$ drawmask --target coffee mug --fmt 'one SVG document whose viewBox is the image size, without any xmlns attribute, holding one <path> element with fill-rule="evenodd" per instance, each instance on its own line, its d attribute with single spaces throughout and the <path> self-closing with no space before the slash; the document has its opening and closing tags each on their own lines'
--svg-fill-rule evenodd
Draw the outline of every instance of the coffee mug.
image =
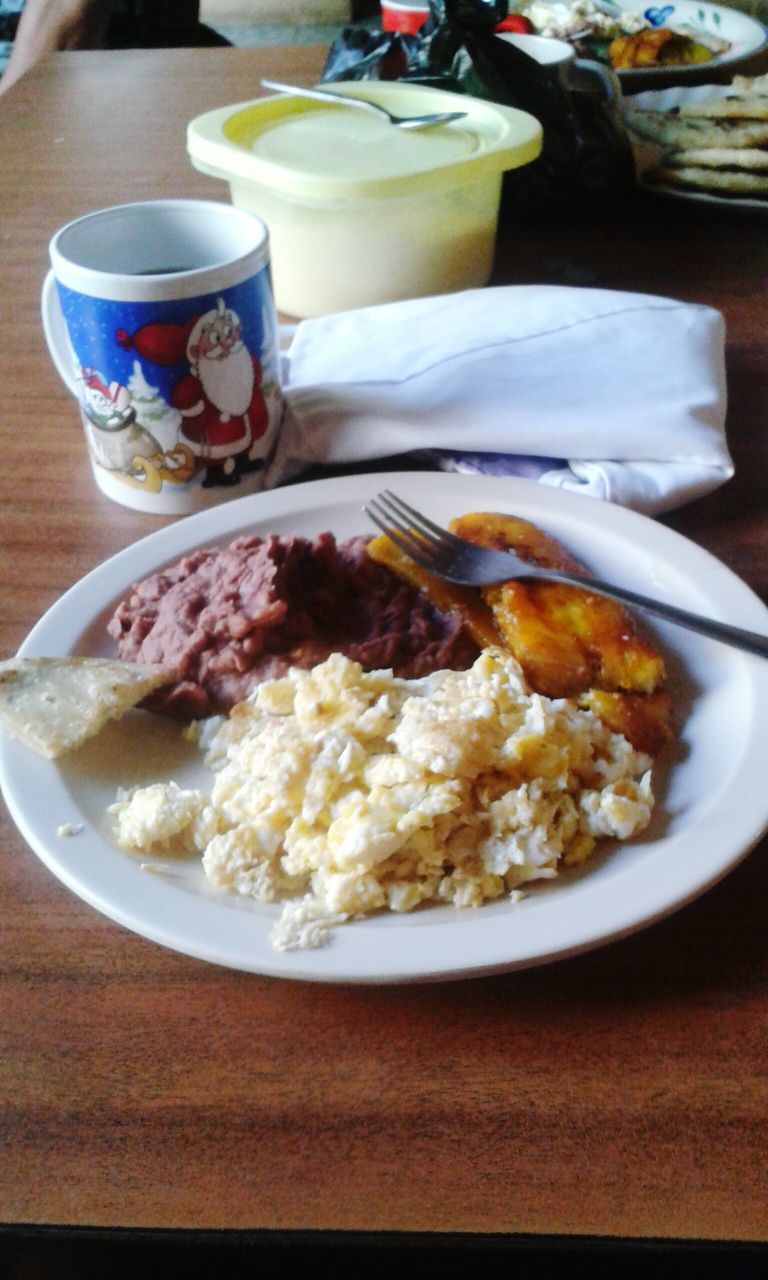
<svg viewBox="0 0 768 1280">
<path fill-rule="evenodd" d="M 499 32 L 496 37 L 513 46 L 536 61 L 542 68 L 548 68 L 551 75 L 567 90 L 575 89 L 588 92 L 597 91 L 606 103 L 612 105 L 621 98 L 621 89 L 615 72 L 609 67 L 594 60 L 577 58 L 573 46 L 566 41 L 555 38 L 525 33 Z"/>
<path fill-rule="evenodd" d="M 282 415 L 277 324 L 270 276 L 268 231 L 256 216 L 228 205 L 199 200 L 161 200 L 118 206 L 91 213 L 59 229 L 50 243 L 51 266 L 42 291 L 42 320 L 49 351 L 63 381 L 77 399 L 96 483 L 109 498 L 147 513 L 181 515 L 260 488 Z"/>
</svg>

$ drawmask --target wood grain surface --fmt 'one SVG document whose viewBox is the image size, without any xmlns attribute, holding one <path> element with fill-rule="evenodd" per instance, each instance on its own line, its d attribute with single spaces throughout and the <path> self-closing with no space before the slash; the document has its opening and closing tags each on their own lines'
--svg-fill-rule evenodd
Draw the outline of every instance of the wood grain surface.
<svg viewBox="0 0 768 1280">
<path fill-rule="evenodd" d="M 511 975 L 444 985 L 370 988 L 307 985 L 231 972 L 164 950 L 102 917 L 55 880 L 27 847 L 4 810 L 0 816 L 0 1012 L 0 1223 L 111 1227 L 508 1233 L 756 1241 L 767 1238 L 766 1081 L 768 864 L 765 842 L 717 887 L 664 922 L 586 956 Z M 94 208 L 129 200 L 177 195 L 226 198 L 223 186 L 193 171 L 185 152 L 185 124 L 203 109 L 258 96 L 260 76 L 310 81 L 320 73 L 323 48 L 56 54 L 0 100 L 0 249 L 3 285 L 0 324 L 0 655 L 12 654 L 34 622 L 69 585 L 113 553 L 169 521 L 124 509 L 99 494 L 91 477 L 76 412 L 45 351 L 38 310 L 49 237 L 62 222 Z M 495 281 L 595 285 L 705 302 L 723 310 L 728 326 L 729 434 L 738 475 L 720 491 L 673 514 L 664 521 L 712 551 L 765 598 L 768 470 L 768 242 L 765 219 L 639 195 L 625 209 L 568 226 L 503 228 Z"/>
</svg>

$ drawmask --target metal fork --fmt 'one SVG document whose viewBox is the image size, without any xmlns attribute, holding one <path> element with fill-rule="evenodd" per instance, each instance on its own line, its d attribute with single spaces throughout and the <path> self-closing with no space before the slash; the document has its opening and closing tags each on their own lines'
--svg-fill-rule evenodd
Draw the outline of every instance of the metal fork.
<svg viewBox="0 0 768 1280">
<path fill-rule="evenodd" d="M 514 579 L 543 579 L 562 582 L 622 601 L 709 637 L 763 657 L 768 657 L 768 636 L 721 623 L 583 574 L 540 566 L 524 560 L 514 552 L 483 548 L 442 528 L 389 491 L 384 491 L 364 507 L 366 514 L 404 552 L 423 568 L 451 582 L 475 586 L 488 585 Z"/>
</svg>

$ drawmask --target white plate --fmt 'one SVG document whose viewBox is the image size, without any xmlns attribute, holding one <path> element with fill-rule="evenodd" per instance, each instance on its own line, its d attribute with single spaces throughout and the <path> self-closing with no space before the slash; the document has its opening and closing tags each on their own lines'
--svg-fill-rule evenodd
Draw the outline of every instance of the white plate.
<svg viewBox="0 0 768 1280">
<path fill-rule="evenodd" d="M 768 197 L 761 199 L 736 196 L 725 196 L 710 192 L 683 189 L 647 181 L 645 175 L 658 164 L 664 153 L 665 148 L 649 140 L 641 139 L 631 136 L 640 186 L 649 191 L 678 199 L 724 208 L 754 210 L 763 213 L 768 212 Z M 687 102 L 726 97 L 731 91 L 730 86 L 710 84 L 687 88 L 677 87 L 643 92 L 625 97 L 621 104 L 629 109 L 671 111 Z"/>
<path fill-rule="evenodd" d="M 57 765 L 6 739 L 0 747 L 0 776 L 10 812 L 32 848 L 61 881 L 101 912 L 141 935 L 192 956 L 246 971 L 319 981 L 392 982 L 442 979 L 528 966 L 584 950 L 634 931 L 679 907 L 722 877 L 756 843 L 768 820 L 763 764 L 768 754 L 768 662 L 663 624 L 654 628 L 668 656 L 683 726 L 678 756 L 657 782 L 658 812 L 646 837 L 619 847 L 589 863 L 581 874 L 534 889 L 519 903 L 496 902 L 471 911 L 435 905 L 405 916 L 387 915 L 342 926 L 325 949 L 290 953 L 274 951 L 267 936 L 280 909 L 213 890 L 195 859 L 170 876 L 152 875 L 110 843 L 105 812 L 119 786 L 171 777 L 188 784 L 205 772 L 179 742 L 179 728 L 138 711 Z M 459 512 L 495 509 L 519 514 L 547 528 L 596 571 L 636 589 L 754 630 L 768 631 L 768 610 L 731 572 L 707 553 L 660 524 L 616 506 L 526 481 L 420 472 L 358 476 L 293 486 L 223 504 L 150 535 L 93 571 L 59 600 L 29 634 L 23 654 L 110 653 L 103 624 L 130 584 L 197 546 L 226 541 L 244 531 L 313 534 L 328 528 L 341 537 L 369 531 L 362 503 L 387 486 L 442 523 Z M 81 833 L 67 837 L 56 832 L 64 823 L 83 824 Z"/>
<path fill-rule="evenodd" d="M 680 81 L 700 76 L 707 68 L 719 71 L 724 67 L 732 68 L 762 48 L 768 39 L 768 30 L 762 23 L 737 9 L 691 0 L 677 0 L 645 6 L 632 0 L 616 0 L 615 4 L 604 4 L 605 12 L 613 8 L 634 14 L 640 13 L 654 27 L 672 27 L 695 38 L 697 32 L 715 36 L 728 42 L 730 46 L 725 53 L 717 55 L 707 64 L 634 68 L 617 71 L 620 79 L 631 79 L 633 83 L 650 83 L 664 76 L 668 80 L 671 73 Z"/>
</svg>

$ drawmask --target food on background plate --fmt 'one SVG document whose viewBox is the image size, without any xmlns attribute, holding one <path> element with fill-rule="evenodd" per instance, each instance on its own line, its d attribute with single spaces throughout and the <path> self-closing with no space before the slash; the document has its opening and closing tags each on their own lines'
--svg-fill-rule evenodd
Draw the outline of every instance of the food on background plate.
<svg viewBox="0 0 768 1280">
<path fill-rule="evenodd" d="M 688 164 L 705 166 L 711 168 L 732 168 L 751 169 L 761 172 L 768 170 L 768 151 L 757 148 L 686 148 L 674 153 L 674 165 Z"/>
<path fill-rule="evenodd" d="M 117 719 L 170 679 L 173 673 L 167 667 L 96 658 L 17 658 L 0 661 L 0 723 L 9 734 L 46 758 L 56 758 L 77 747 L 100 731 L 108 721 Z"/>
<path fill-rule="evenodd" d="M 730 94 L 749 97 L 754 96 L 763 96 L 768 98 L 768 72 L 761 75 L 751 76 L 741 74 L 734 76 L 730 86 Z"/>
<path fill-rule="evenodd" d="M 768 166 L 765 162 L 768 157 L 762 156 L 757 163 L 750 160 L 749 153 L 742 155 L 737 152 L 724 155 L 690 155 L 683 151 L 669 157 L 648 176 L 650 180 L 665 185 L 726 196 L 768 198 Z"/>
<path fill-rule="evenodd" d="M 667 147 L 671 150 L 690 148 L 746 148 L 761 147 L 768 144 L 768 121 L 719 121 L 680 115 L 679 109 L 663 111 L 659 110 L 633 108 L 629 98 L 624 100 L 623 115 L 626 125 L 638 138 Z"/>
<path fill-rule="evenodd" d="M 719 119 L 749 121 L 768 121 L 768 98 L 763 93 L 751 95 L 742 92 L 692 100 L 681 105 L 680 110 L 681 116 L 686 119 L 696 118 L 714 120 Z"/>
<path fill-rule="evenodd" d="M 630 133 L 642 143 L 648 143 L 653 151 L 641 163 L 643 181 L 647 184 L 735 198 L 747 196 L 760 199 L 768 197 L 768 76 L 737 76 L 725 92 L 692 95 L 666 111 L 632 108 L 630 99 L 624 110 L 624 119 Z"/>
<path fill-rule="evenodd" d="M 633 12 L 626 10 L 605 11 L 588 0 L 577 0 L 571 5 L 534 0 L 529 4 L 520 6 L 520 12 L 528 18 L 537 34 L 567 40 L 574 44 L 578 56 L 596 60 L 613 66 L 616 70 L 706 63 L 728 51 L 730 43 L 706 31 L 653 25 L 648 16 L 649 10 Z"/>
<path fill-rule="evenodd" d="M 440 671 L 410 682 L 385 671 L 367 671 L 339 653 L 309 671 L 292 668 L 283 678 L 263 683 L 203 740 L 215 775 L 210 795 L 161 783 L 120 796 L 112 808 L 120 847 L 146 855 L 201 854 L 207 879 L 223 890 L 282 905 L 282 914 L 270 938 L 279 950 L 324 945 L 334 926 L 374 911 L 408 912 L 424 901 L 471 907 L 511 893 L 533 880 L 552 879 L 562 867 L 584 863 L 601 839 L 628 839 L 647 826 L 653 807 L 649 759 L 574 702 L 529 693 L 515 658 L 500 649 L 488 649 L 465 671 Z"/>
<path fill-rule="evenodd" d="M 668 28 L 649 28 L 631 35 L 621 35 L 610 42 L 608 53 L 610 64 L 615 69 L 635 69 L 649 67 L 689 65 L 709 62 L 714 55 L 710 48 L 686 35 Z"/>
</svg>

